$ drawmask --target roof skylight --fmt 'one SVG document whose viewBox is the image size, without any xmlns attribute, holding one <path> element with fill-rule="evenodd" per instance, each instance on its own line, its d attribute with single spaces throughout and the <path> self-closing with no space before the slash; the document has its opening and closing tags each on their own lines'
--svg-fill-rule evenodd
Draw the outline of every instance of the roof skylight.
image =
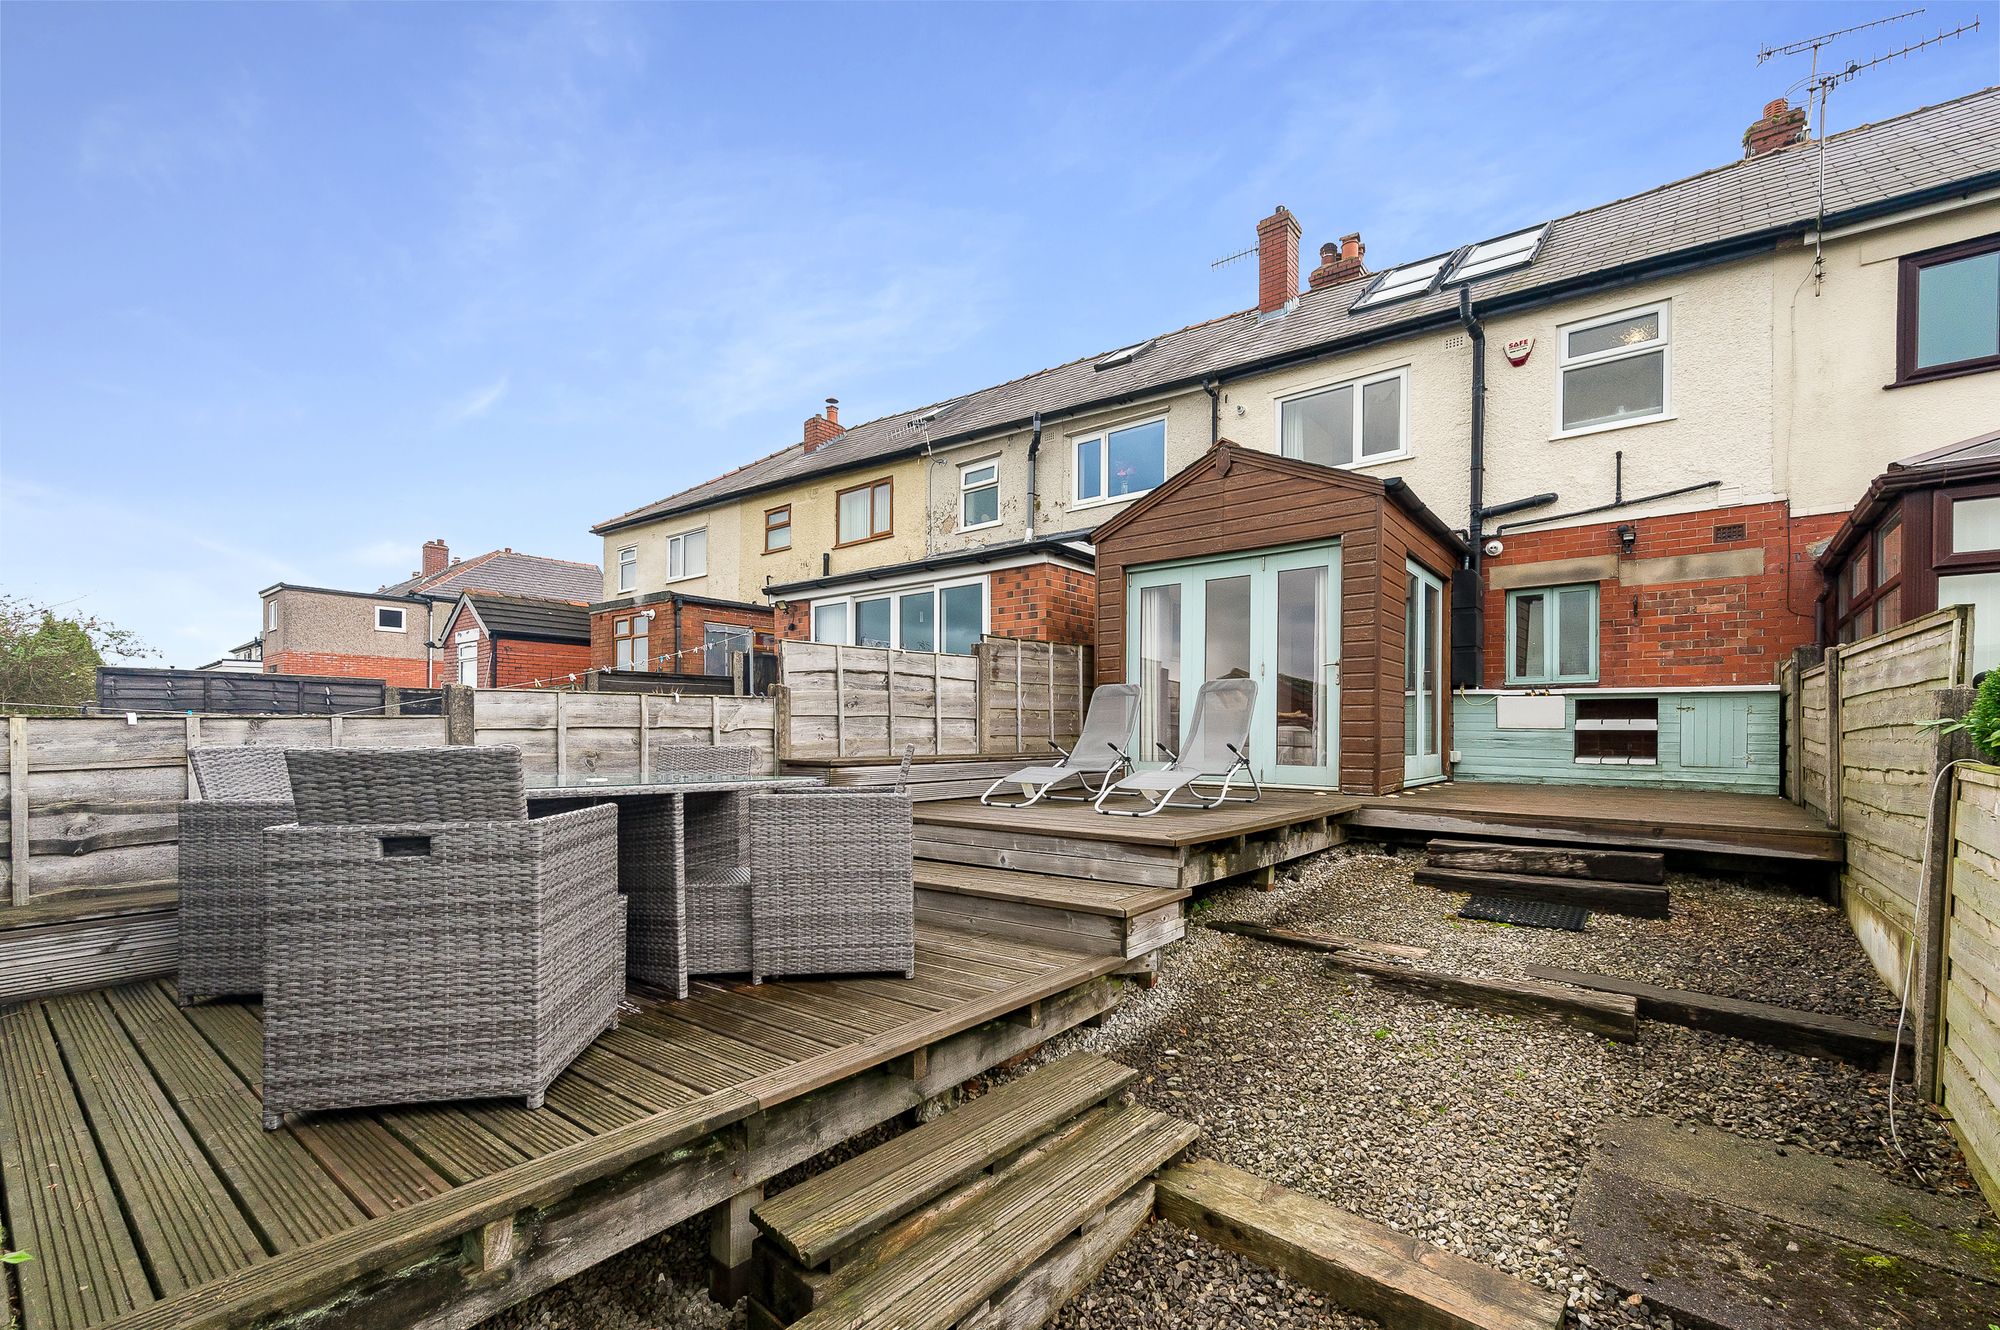
<svg viewBox="0 0 2000 1330">
<path fill-rule="evenodd" d="M 1549 224 L 1545 224 L 1471 246 L 1451 268 L 1445 279 L 1448 283 L 1467 282 L 1532 263 L 1549 228 Z"/>
<path fill-rule="evenodd" d="M 1150 339 L 1110 352 L 1095 362 L 1094 370 L 1101 371 L 1129 364 L 1154 345 L 1157 339 Z"/>
<path fill-rule="evenodd" d="M 1357 311 L 1425 294 L 1434 288 L 1440 274 L 1455 255 L 1447 253 L 1433 258 L 1387 270 L 1376 277 L 1349 309 Z"/>
</svg>

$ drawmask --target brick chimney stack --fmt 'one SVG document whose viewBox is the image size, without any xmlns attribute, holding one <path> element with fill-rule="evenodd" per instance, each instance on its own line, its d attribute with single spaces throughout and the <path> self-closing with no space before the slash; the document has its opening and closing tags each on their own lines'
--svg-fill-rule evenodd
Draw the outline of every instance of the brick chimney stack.
<svg viewBox="0 0 2000 1330">
<path fill-rule="evenodd" d="M 425 542 L 422 548 L 422 575 L 430 576 L 444 571 L 450 564 L 449 547 L 443 539 L 436 539 Z"/>
<path fill-rule="evenodd" d="M 1299 295 L 1299 250 L 1300 224 L 1286 207 L 1279 205 L 1271 216 L 1258 222 L 1258 309 L 1261 315 L 1281 311 Z"/>
<path fill-rule="evenodd" d="M 806 452 L 810 454 L 845 431 L 838 423 L 838 399 L 830 397 L 826 399 L 825 413 L 805 420 L 803 431 L 803 445 Z"/>
<path fill-rule="evenodd" d="M 1309 284 L 1315 290 L 1347 281 L 1364 274 L 1363 259 L 1366 249 L 1358 232 L 1342 236 L 1337 246 L 1331 243 L 1322 245 L 1320 250 L 1321 264 L 1310 273 Z"/>
<path fill-rule="evenodd" d="M 1763 155 L 1804 141 L 1807 135 L 1805 108 L 1791 107 L 1784 97 L 1767 103 L 1762 118 L 1750 125 L 1743 135 L 1744 156 L 1748 158 Z"/>
</svg>

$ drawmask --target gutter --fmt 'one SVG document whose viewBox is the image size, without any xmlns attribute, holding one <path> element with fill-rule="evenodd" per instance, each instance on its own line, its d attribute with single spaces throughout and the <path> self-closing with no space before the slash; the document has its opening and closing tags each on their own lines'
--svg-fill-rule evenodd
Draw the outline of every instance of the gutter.
<svg viewBox="0 0 2000 1330">
<path fill-rule="evenodd" d="M 1640 260 L 1482 301 L 1488 316 L 1523 311 L 1657 277 L 1670 276 L 1770 251 L 1779 241 L 1803 236 L 1816 228 L 1811 217 Z M 920 456 L 926 451 L 1031 428 L 1037 419 L 1058 420 L 1203 386 L 1217 371 L 1213 369 L 1114 395 L 1082 401 L 1045 416 L 1040 412 L 868 456 L 852 463 L 856 467 Z M 1460 326 L 1458 311 L 1448 308 L 1360 334 L 1226 366 L 1231 379 L 1270 372 L 1425 333 Z M 1823 231 L 2000 186 L 2000 170 L 1828 215 L 1818 226 Z M 835 467 L 826 472 L 793 474 L 686 507 L 620 518 L 589 528 L 593 534 L 603 535 L 762 493 L 847 468 Z"/>
</svg>

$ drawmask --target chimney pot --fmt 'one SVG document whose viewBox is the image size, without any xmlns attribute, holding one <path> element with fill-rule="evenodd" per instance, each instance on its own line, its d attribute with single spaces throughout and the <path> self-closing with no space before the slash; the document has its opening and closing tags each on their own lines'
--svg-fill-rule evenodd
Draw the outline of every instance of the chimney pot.
<svg viewBox="0 0 2000 1330">
<path fill-rule="evenodd" d="M 1261 315 L 1283 310 L 1299 293 L 1298 268 L 1298 245 L 1301 228 L 1296 218 L 1280 204 L 1271 215 L 1258 223 L 1259 280 L 1258 308 Z"/>
<path fill-rule="evenodd" d="M 1763 117 L 1750 125 L 1742 137 L 1745 158 L 1758 156 L 1790 146 L 1807 138 L 1805 108 L 1790 106 L 1786 98 L 1779 98 L 1765 104 Z"/>
<path fill-rule="evenodd" d="M 422 547 L 421 568 L 422 575 L 430 575 L 444 570 L 451 562 L 448 546 L 442 538 L 425 542 Z"/>
<path fill-rule="evenodd" d="M 1358 232 L 1342 236 L 1338 244 L 1329 243 L 1321 246 L 1321 263 L 1310 275 L 1309 281 L 1312 289 L 1318 289 L 1350 280 L 1364 274 L 1363 259 L 1365 248 Z"/>
<path fill-rule="evenodd" d="M 804 450 L 810 454 L 845 431 L 838 423 L 838 399 L 829 397 L 826 401 L 825 414 L 810 418 L 804 423 L 802 438 Z"/>
</svg>

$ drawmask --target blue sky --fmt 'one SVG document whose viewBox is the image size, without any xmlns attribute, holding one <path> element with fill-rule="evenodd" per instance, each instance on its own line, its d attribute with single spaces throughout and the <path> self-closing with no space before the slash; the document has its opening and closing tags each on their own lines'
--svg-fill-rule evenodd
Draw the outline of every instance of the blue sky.
<svg viewBox="0 0 2000 1330">
<path fill-rule="evenodd" d="M 1282 202 L 1302 219 L 1307 251 L 1358 228 L 1379 268 L 1726 163 L 1760 107 L 1806 73 L 1801 59 L 1757 66 L 1757 48 L 1894 12 L 1894 5 L 778 6 L 8 4 L 0 28 L 0 591 L 79 605 L 137 631 L 171 664 L 198 665 L 256 632 L 256 590 L 276 580 L 368 588 L 408 573 L 432 535 L 464 556 L 498 546 L 596 561 L 588 525 L 796 440 L 801 420 L 836 394 L 850 423 L 945 397 L 1252 304 L 1255 264 L 1208 265 L 1254 242 L 1254 222 Z M 1829 124 L 1840 129 L 2000 82 L 2000 23 L 1989 5 L 1979 34 L 1866 75 L 1834 93 Z M 1970 18 L 1980 6 L 1949 4 L 1831 48 L 1839 58 L 1868 55 Z"/>
</svg>

